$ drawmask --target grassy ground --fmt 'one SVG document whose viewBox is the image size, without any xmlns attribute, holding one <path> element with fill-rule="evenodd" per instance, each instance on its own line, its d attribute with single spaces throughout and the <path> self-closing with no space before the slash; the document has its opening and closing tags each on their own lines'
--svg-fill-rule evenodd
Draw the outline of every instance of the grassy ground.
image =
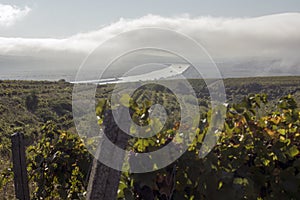
<svg viewBox="0 0 300 200">
<path fill-rule="evenodd" d="M 62 130 L 70 130 L 75 133 L 74 125 L 72 119 L 72 93 L 73 85 L 63 81 L 54 82 L 44 81 L 24 81 L 2 80 L 0 83 L 0 167 L 0 173 L 5 169 L 10 166 L 10 159 L 11 155 L 10 150 L 11 146 L 9 136 L 16 131 L 24 132 L 27 145 L 29 145 L 39 138 L 39 132 L 40 128 L 46 121 L 50 120 L 55 122 L 60 126 Z M 250 93 L 266 93 L 269 97 L 270 101 L 277 99 L 288 94 L 292 94 L 299 106 L 300 98 L 300 76 L 296 77 L 267 77 L 245 78 L 226 79 L 224 82 L 228 101 L 235 101 L 239 100 Z M 209 100 L 209 96 L 203 82 L 198 80 L 191 80 L 191 83 L 195 89 L 197 95 L 201 101 Z M 8 199 L 13 198 L 13 189 L 12 182 L 2 185 L 0 180 L 0 193 Z M 96 96 L 98 98 L 108 97 L 113 89 L 113 85 L 106 85 L 98 88 Z"/>
</svg>

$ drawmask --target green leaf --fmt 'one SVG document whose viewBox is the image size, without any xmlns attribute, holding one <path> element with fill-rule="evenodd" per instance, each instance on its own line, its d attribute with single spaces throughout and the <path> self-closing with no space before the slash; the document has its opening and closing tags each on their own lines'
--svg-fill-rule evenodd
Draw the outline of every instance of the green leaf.
<svg viewBox="0 0 300 200">
<path fill-rule="evenodd" d="M 284 129 L 279 129 L 278 132 L 279 133 L 282 135 L 285 135 L 286 134 L 286 130 Z"/>
<path fill-rule="evenodd" d="M 288 151 L 287 153 L 290 157 L 294 157 L 298 155 L 299 154 L 299 150 L 298 150 L 297 146 L 293 145 Z"/>
<path fill-rule="evenodd" d="M 130 105 L 130 100 L 131 98 L 129 94 L 123 94 L 121 98 L 120 99 L 120 104 L 126 107 L 129 107 Z"/>
</svg>

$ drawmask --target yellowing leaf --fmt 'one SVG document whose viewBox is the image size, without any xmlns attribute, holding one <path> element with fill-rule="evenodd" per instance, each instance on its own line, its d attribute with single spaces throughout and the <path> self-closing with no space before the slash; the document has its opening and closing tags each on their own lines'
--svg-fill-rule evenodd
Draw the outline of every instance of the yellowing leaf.
<svg viewBox="0 0 300 200">
<path fill-rule="evenodd" d="M 274 136 L 275 132 L 276 131 L 273 131 L 267 128 L 263 129 L 271 136 Z"/>
<path fill-rule="evenodd" d="M 277 116 L 274 118 L 272 118 L 268 121 L 270 121 L 277 125 L 278 124 L 280 123 L 281 119 L 281 118 Z"/>
</svg>

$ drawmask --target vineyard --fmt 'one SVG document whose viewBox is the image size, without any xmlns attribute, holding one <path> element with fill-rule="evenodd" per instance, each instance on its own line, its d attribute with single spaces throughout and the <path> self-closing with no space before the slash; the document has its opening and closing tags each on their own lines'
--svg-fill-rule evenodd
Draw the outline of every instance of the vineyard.
<svg viewBox="0 0 300 200">
<path fill-rule="evenodd" d="M 167 167 L 153 172 L 137 174 L 126 172 L 121 174 L 117 199 L 134 200 L 164 200 L 171 199 L 175 200 L 222 199 L 299 199 L 300 189 L 300 108 L 300 90 L 299 85 L 300 77 L 266 77 L 264 78 L 254 78 L 226 79 L 224 82 L 228 101 L 226 106 L 225 121 L 223 127 L 215 133 L 219 136 L 217 143 L 209 154 L 205 158 L 200 158 L 199 154 L 210 123 L 212 113 L 209 94 L 204 82 L 200 80 L 190 80 L 198 99 L 198 105 L 202 117 L 195 128 L 196 136 L 189 148 L 179 159 Z M 92 146 L 95 141 L 85 138 L 80 138 L 76 133 L 72 115 L 72 91 L 73 85 L 62 80 L 57 82 L 13 81 L 0 81 L 0 92 L 0 194 L 5 199 L 14 199 L 13 177 L 11 159 L 11 148 L 10 135 L 17 131 L 25 133 L 27 164 L 29 180 L 30 194 L 32 199 L 86 199 L 87 190 L 93 158 L 86 148 L 86 145 Z M 147 117 L 150 107 L 155 103 L 159 103 L 164 106 L 169 116 L 162 130 L 153 137 L 142 139 L 133 138 L 129 139 L 127 149 L 132 152 L 131 157 L 140 152 L 150 152 L 163 147 L 172 140 L 180 143 L 181 139 L 178 135 L 178 127 L 185 124 L 179 124 L 180 107 L 173 94 L 165 88 L 149 85 L 136 91 L 132 96 L 120 96 L 120 105 L 130 108 L 130 115 L 136 123 L 142 125 L 150 123 Z M 99 127 L 108 122 L 106 118 L 113 108 L 110 105 L 110 96 L 113 89 L 113 85 L 98 86 L 96 95 L 97 103 L 95 112 L 98 117 Z M 87 122 L 83 119 L 80 125 L 86 128 Z M 189 101 L 189 94 L 185 94 L 185 99 Z"/>
</svg>

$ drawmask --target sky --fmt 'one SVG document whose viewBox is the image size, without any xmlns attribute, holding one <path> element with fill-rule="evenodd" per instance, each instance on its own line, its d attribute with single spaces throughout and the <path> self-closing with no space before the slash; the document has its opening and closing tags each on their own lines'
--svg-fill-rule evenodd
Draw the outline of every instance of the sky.
<svg viewBox="0 0 300 200">
<path fill-rule="evenodd" d="M 184 1 L 180 0 L 151 0 L 107 1 L 93 0 L 89 1 L 77 0 L 41 0 L 37 1 L 31 0 L 0 0 L 0 68 L 2 74 L 4 69 L 12 68 L 16 70 L 28 68 L 27 70 L 45 68 L 76 68 L 88 54 L 102 42 L 123 32 L 143 27 L 160 27 L 170 29 L 188 35 L 204 46 L 214 59 L 245 63 L 254 58 L 258 60 L 269 60 L 267 71 L 274 70 L 272 65 L 277 65 L 276 69 L 284 67 L 291 74 L 300 72 L 298 65 L 300 61 L 297 54 L 300 50 L 300 0 L 242 0 L 221 0 L 188 0 Z"/>
<path fill-rule="evenodd" d="M 1 0 L 0 4 L 5 5 L 12 5 L 23 10 L 27 8 L 28 13 L 24 13 L 14 25 L 9 27 L 0 27 L 0 36 L 11 37 L 37 37 L 41 38 L 48 37 L 62 38 L 76 34 L 80 32 L 87 32 L 101 28 L 119 20 L 120 18 L 131 19 L 139 18 L 149 14 L 157 15 L 165 17 L 170 17 L 179 16 L 184 14 L 188 14 L 192 17 L 206 16 L 223 17 L 254 17 L 279 13 L 296 12 L 300 11 L 300 0 L 245 0 L 241 1 L 237 0 L 205 0 L 201 1 L 197 0 L 189 0 L 185 1 L 179 0 L 132 0 L 126 1 L 104 0 L 91 0 L 87 1 L 81 0 L 40 0 L 36 1 L 32 0 Z"/>
</svg>

